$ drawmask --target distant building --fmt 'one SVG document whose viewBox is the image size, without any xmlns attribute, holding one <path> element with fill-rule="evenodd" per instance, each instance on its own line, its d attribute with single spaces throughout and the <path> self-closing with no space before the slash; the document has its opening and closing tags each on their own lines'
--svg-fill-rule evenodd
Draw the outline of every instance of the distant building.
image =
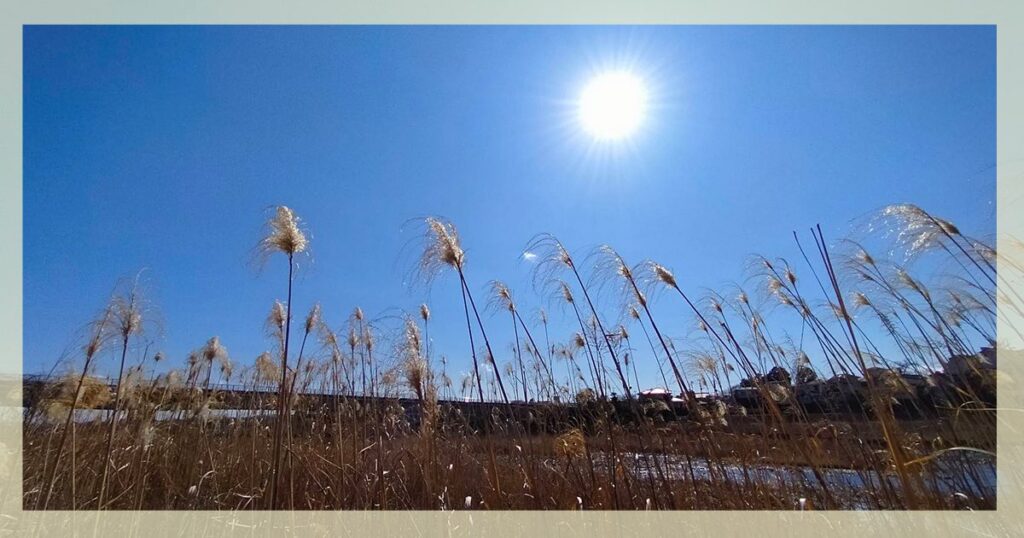
<svg viewBox="0 0 1024 538">
<path fill-rule="evenodd" d="M 666 402 L 670 402 L 672 399 L 672 394 L 667 388 L 652 388 L 639 392 L 639 400 L 657 400 Z"/>
<path fill-rule="evenodd" d="M 996 354 L 994 348 L 990 347 L 983 347 L 979 353 L 970 355 L 958 355 L 951 357 L 948 361 L 944 370 L 947 375 L 960 376 L 975 372 L 986 370 L 994 370 L 996 367 Z"/>
</svg>

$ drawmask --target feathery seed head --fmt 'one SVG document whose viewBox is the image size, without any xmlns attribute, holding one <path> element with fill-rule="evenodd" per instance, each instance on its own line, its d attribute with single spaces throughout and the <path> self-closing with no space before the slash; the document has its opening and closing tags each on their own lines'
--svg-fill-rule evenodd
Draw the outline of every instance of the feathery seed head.
<svg viewBox="0 0 1024 538">
<path fill-rule="evenodd" d="M 996 249 L 979 241 L 972 241 L 971 244 L 973 250 L 982 258 L 987 262 L 992 264 L 996 263 L 997 253 Z"/>
<path fill-rule="evenodd" d="M 908 287 L 912 288 L 916 285 L 913 279 L 906 270 L 902 269 L 898 269 L 896 273 L 899 281 Z"/>
<path fill-rule="evenodd" d="M 316 303 L 311 309 L 305 320 L 305 332 L 307 335 L 320 324 L 322 315 L 321 311 L 321 307 L 319 303 Z"/>
<path fill-rule="evenodd" d="M 452 223 L 429 216 L 426 220 L 427 230 L 427 244 L 421 259 L 421 267 L 433 272 L 439 270 L 441 266 L 446 265 L 461 271 L 464 265 L 465 254 L 460 244 L 457 230 Z"/>
<path fill-rule="evenodd" d="M 419 326 L 410 319 L 406 319 L 404 324 L 405 348 L 406 354 L 419 358 L 421 355 L 422 348 L 421 341 L 422 343 Z"/>
<path fill-rule="evenodd" d="M 500 281 L 493 281 L 491 284 L 491 289 L 493 297 L 493 301 L 501 307 L 513 312 L 515 311 L 515 306 L 511 292 L 507 285 Z"/>
<path fill-rule="evenodd" d="M 326 327 L 326 325 L 322 325 L 323 329 L 321 332 L 321 336 L 322 340 L 326 346 L 332 348 L 336 348 L 338 344 L 337 334 L 332 330 Z"/>
<path fill-rule="evenodd" d="M 165 379 L 165 384 L 169 387 L 176 387 L 182 385 L 182 376 L 180 370 L 172 370 L 166 374 Z"/>
<path fill-rule="evenodd" d="M 860 292 L 855 292 L 853 296 L 853 302 L 856 307 L 871 306 L 871 302 L 869 299 L 864 293 Z"/>
<path fill-rule="evenodd" d="M 291 209 L 286 206 L 278 206 L 273 217 L 266 222 L 267 233 L 260 243 L 260 250 L 265 256 L 273 252 L 280 252 L 290 256 L 301 253 L 306 250 L 308 243 L 306 236 L 300 226 L 300 220 Z"/>
<path fill-rule="evenodd" d="M 202 358 L 208 363 L 212 363 L 214 359 L 222 358 L 227 356 L 227 350 L 220 342 L 219 337 L 215 336 L 210 338 L 201 350 Z"/>
<path fill-rule="evenodd" d="M 265 351 L 257 357 L 255 365 L 255 371 L 257 380 L 264 382 L 272 382 L 276 380 L 280 377 L 280 370 L 275 362 L 271 353 Z"/>
<path fill-rule="evenodd" d="M 113 299 L 112 309 L 122 337 L 126 338 L 131 335 L 142 332 L 142 316 L 140 300 L 138 294 L 137 288 L 132 288 L 127 297 L 119 296 Z"/>
<path fill-rule="evenodd" d="M 959 229 L 952 223 L 948 221 L 941 219 L 935 218 L 936 222 L 939 227 L 946 233 L 950 235 L 960 235 Z"/>
<path fill-rule="evenodd" d="M 280 301 L 276 300 L 267 318 L 266 323 L 267 328 L 270 334 L 277 336 L 283 337 L 287 314 L 285 305 Z"/>
<path fill-rule="evenodd" d="M 83 349 L 85 353 L 86 358 L 88 359 L 94 356 L 101 348 L 105 340 L 97 335 L 98 336 L 89 340 Z"/>
<path fill-rule="evenodd" d="M 841 320 L 846 318 L 846 315 L 843 309 L 839 305 L 830 302 L 829 305 L 831 310 L 833 314 L 836 318 Z"/>
<path fill-rule="evenodd" d="M 880 212 L 880 217 L 896 222 L 897 228 L 897 241 L 906 247 L 909 255 L 913 255 L 940 244 L 944 236 L 960 235 L 958 228 L 950 222 L 931 215 L 916 205 L 910 204 L 897 204 L 888 206 Z"/>
<path fill-rule="evenodd" d="M 362 340 L 367 350 L 371 350 L 374 348 L 375 342 L 374 336 L 372 331 L 368 326 L 363 333 Z"/>
<path fill-rule="evenodd" d="M 220 360 L 220 370 L 224 378 L 226 379 L 230 378 L 233 372 L 234 367 L 232 363 L 229 358 L 225 357 Z"/>
<path fill-rule="evenodd" d="M 560 284 L 561 293 L 565 301 L 570 304 L 574 302 L 574 298 L 570 288 L 563 280 Z"/>
<path fill-rule="evenodd" d="M 673 288 L 678 288 L 676 280 L 673 274 L 665 267 L 652 261 L 650 264 L 650 268 L 657 279 L 666 285 Z"/>
<path fill-rule="evenodd" d="M 410 357 L 405 361 L 403 371 L 408 385 L 416 394 L 419 399 L 424 399 L 424 383 L 426 375 L 426 370 L 427 366 L 425 361 L 417 357 Z"/>
<path fill-rule="evenodd" d="M 557 258 L 560 262 L 568 267 L 573 267 L 573 262 L 572 258 L 568 252 L 563 246 L 560 242 L 556 242 L 556 248 Z"/>
<path fill-rule="evenodd" d="M 927 297 L 927 293 L 921 284 L 911 277 L 907 271 L 901 268 L 897 270 L 897 277 L 899 281 L 909 288 L 921 295 Z"/>
</svg>

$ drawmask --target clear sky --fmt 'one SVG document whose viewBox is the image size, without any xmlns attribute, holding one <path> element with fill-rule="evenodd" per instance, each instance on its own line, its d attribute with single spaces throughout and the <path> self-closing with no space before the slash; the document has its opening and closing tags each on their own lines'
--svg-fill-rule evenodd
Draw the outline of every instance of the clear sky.
<svg viewBox="0 0 1024 538">
<path fill-rule="evenodd" d="M 995 233 L 995 27 L 25 27 L 24 31 L 24 367 L 27 372 L 47 371 L 66 351 L 79 360 L 77 332 L 103 305 L 116 281 L 142 269 L 162 331 L 150 334 L 175 366 L 212 335 L 219 335 L 236 362 L 249 363 L 270 345 L 262 326 L 273 300 L 284 296 L 286 262 L 273 258 L 261 273 L 247 265 L 269 205 L 286 204 L 295 210 L 312 232 L 311 257 L 295 284 L 297 318 L 318 300 L 330 325 L 339 326 L 357 304 L 372 318 L 398 314 L 428 300 L 433 310 L 432 349 L 449 357 L 452 374 L 470 368 L 457 281 L 443 278 L 430 288 L 404 285 L 411 259 L 401 253 L 413 236 L 408 218 L 443 215 L 458 225 L 466 248 L 468 279 L 482 301 L 487 280 L 499 278 L 513 286 L 523 310 L 549 304 L 530 289 L 529 266 L 519 255 L 534 233 L 552 232 L 576 253 L 609 242 L 630 262 L 653 258 L 673 268 L 687 292 L 743 280 L 745 261 L 752 252 L 798 259 L 791 233 L 820 223 L 831 237 L 843 236 L 855 221 L 889 203 L 912 202 L 980 237 Z M 616 144 L 597 143 L 580 128 L 574 105 L 588 79 L 610 69 L 630 69 L 647 83 L 653 107 L 634 137 Z M 666 295 L 655 306 L 674 336 L 685 336 L 691 323 Z M 507 317 L 488 317 L 500 362 L 510 359 Z M 555 340 L 567 339 L 573 322 L 554 305 Z M 642 380 L 655 383 L 655 368 L 638 353 Z M 115 359 L 105 355 L 101 368 L 110 370 Z"/>
</svg>

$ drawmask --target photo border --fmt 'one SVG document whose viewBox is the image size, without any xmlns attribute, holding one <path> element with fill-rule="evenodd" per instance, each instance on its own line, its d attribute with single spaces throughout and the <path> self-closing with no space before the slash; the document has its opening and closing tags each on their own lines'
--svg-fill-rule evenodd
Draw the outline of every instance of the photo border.
<svg viewBox="0 0 1024 538">
<path fill-rule="evenodd" d="M 997 26 L 997 249 L 1002 252 L 1020 247 L 1007 241 L 1008 236 L 1024 238 L 1024 213 L 1019 208 L 1024 189 L 1024 2 L 877 1 L 843 2 L 782 1 L 764 2 L 636 1 L 616 4 L 583 0 L 538 2 L 402 1 L 375 2 L 327 1 L 282 2 L 234 0 L 183 5 L 137 1 L 86 2 L 62 1 L 6 2 L 0 34 L 0 109 L 6 112 L 0 135 L 0 227 L 8 252 L 0 261 L 0 276 L 7 290 L 0 298 L 0 324 L 12 333 L 0 341 L 0 397 L 20 402 L 22 357 L 22 154 L 22 28 L 30 24 L 807 24 L 980 24 Z M 1022 456 L 1024 407 L 1018 379 L 1024 380 L 1019 352 L 1003 353 L 998 379 L 997 510 L 981 512 L 914 511 L 816 512 L 741 511 L 612 512 L 516 512 L 364 511 L 284 512 L 177 511 L 107 512 L 22 511 L 21 417 L 0 416 L 0 533 L 11 531 L 39 536 L 79 534 L 96 536 L 245 535 L 292 533 L 364 536 L 399 535 L 501 536 L 510 535 L 706 535 L 864 536 L 876 533 L 929 536 L 995 536 L 1024 535 Z M 1021 274 L 1009 274 L 1000 266 L 1001 283 L 1020 288 Z M 1022 323 L 1002 317 L 997 320 L 1000 338 L 1008 337 L 1007 322 Z M 1006 340 L 1012 349 L 1024 349 L 1024 342 Z"/>
</svg>

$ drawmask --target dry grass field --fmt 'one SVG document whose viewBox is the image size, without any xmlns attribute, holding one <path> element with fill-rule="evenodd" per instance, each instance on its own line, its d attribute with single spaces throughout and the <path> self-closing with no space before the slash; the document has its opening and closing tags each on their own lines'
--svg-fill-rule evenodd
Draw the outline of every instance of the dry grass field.
<svg viewBox="0 0 1024 538">
<path fill-rule="evenodd" d="M 537 236 L 530 244 L 538 293 L 559 298 L 577 331 L 567 342 L 550 341 L 547 313 L 520 311 L 515 294 L 502 282 L 491 282 L 483 294 L 454 224 L 434 217 L 423 220 L 422 249 L 414 271 L 426 282 L 446 272 L 459 289 L 436 288 L 461 298 L 473 373 L 455 381 L 428 338 L 432 317 L 427 304 L 386 330 L 356 309 L 341 328 L 327 323 L 319 306 L 301 314 L 292 311 L 293 269 L 308 248 L 308 234 L 292 210 L 282 206 L 271 216 L 258 250 L 265 263 L 288 263 L 288 279 L 279 283 L 285 300 L 271 303 L 265 329 L 275 348 L 249 364 L 234 360 L 218 337 L 211 338 L 176 368 L 160 352 L 129 360 L 153 307 L 133 280 L 122 286 L 93 322 L 85 343 L 58 379 L 44 384 L 24 410 L 24 508 L 31 510 L 232 509 L 420 509 L 689 510 L 720 509 L 995 509 L 995 359 L 978 353 L 982 347 L 998 347 L 994 324 L 999 309 L 1024 305 L 1008 287 L 996 306 L 997 264 L 1019 270 L 1020 259 L 960 233 L 956 226 L 913 205 L 894 205 L 875 216 L 871 231 L 886 232 L 894 256 L 868 251 L 857 242 L 828 239 L 819 228 L 799 241 L 801 264 L 761 256 L 750 260 L 751 288 L 690 294 L 696 287 L 654 260 L 630 264 L 608 245 L 579 256 L 550 235 Z M 653 361 L 674 398 L 642 394 L 635 361 Z M 910 262 L 926 257 L 943 268 L 941 278 L 926 282 Z M 803 346 L 781 339 L 780 318 L 805 328 Z M 658 303 L 672 301 L 688 309 L 691 321 L 658 316 Z M 495 323 L 512 324 L 514 342 L 496 342 L 486 328 Z M 622 297 L 623 312 L 600 311 L 598 294 Z M 485 415 L 467 413 L 464 400 L 491 402 Z M 497 348 L 514 350 L 514 360 L 498 365 L 494 359 Z M 688 322 L 696 328 L 683 338 L 669 336 Z M 810 400 L 800 400 L 813 387 L 821 390 Z"/>
</svg>

